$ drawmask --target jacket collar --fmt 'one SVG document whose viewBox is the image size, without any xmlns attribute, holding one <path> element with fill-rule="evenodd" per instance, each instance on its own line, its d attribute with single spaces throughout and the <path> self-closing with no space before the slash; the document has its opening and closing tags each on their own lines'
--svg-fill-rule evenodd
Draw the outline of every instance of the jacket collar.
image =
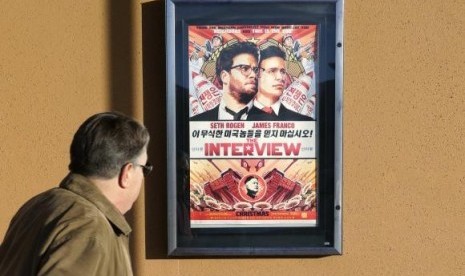
<svg viewBox="0 0 465 276">
<path fill-rule="evenodd" d="M 86 199 L 97 207 L 117 230 L 127 236 L 132 230 L 124 217 L 117 209 L 100 191 L 89 179 L 84 176 L 77 174 L 70 173 L 60 184 L 60 188 L 66 189 L 79 195 Z"/>
</svg>

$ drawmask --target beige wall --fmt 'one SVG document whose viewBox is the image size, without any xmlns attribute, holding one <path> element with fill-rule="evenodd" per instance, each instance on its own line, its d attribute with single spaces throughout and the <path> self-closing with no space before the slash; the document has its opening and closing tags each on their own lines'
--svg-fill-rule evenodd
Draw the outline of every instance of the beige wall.
<svg viewBox="0 0 465 276">
<path fill-rule="evenodd" d="M 134 230 L 132 242 L 135 269 L 139 275 L 465 275 L 465 217 L 463 213 L 465 206 L 465 144 L 461 142 L 465 131 L 465 50 L 465 2 L 452 0 L 371 1 L 365 0 L 346 0 L 345 27 L 344 154 L 343 255 L 322 258 L 256 259 L 166 259 L 164 255 L 166 244 L 166 220 L 164 136 L 164 55 L 152 56 L 155 63 L 145 68 L 154 74 L 148 85 L 159 89 L 143 95 L 141 6 L 139 1 L 0 1 L 0 34 L 0 237 L 4 236 L 10 219 L 23 202 L 33 195 L 56 185 L 67 172 L 69 142 L 78 125 L 91 114 L 110 109 L 123 111 L 145 119 L 154 136 L 150 153 L 156 166 L 156 176 L 147 181 L 145 191 L 130 217 Z M 159 20 L 153 27 L 157 48 L 163 49 L 163 12 L 161 2 L 157 0 Z"/>
</svg>

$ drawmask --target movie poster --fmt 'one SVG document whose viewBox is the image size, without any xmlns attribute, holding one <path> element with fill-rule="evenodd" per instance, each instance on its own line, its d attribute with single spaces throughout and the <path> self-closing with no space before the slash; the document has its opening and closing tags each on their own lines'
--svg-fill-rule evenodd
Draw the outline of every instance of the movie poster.
<svg viewBox="0 0 465 276">
<path fill-rule="evenodd" d="M 305 227 L 317 225 L 317 198 L 316 120 L 317 92 L 315 87 L 317 58 L 316 39 L 318 30 L 316 25 L 200 25 L 188 27 L 189 80 L 190 218 L 192 228 L 236 227 Z"/>
</svg>

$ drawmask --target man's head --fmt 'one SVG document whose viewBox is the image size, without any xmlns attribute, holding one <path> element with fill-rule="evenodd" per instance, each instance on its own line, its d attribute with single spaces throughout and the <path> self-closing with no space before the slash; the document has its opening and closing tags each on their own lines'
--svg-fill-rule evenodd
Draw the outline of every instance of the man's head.
<svg viewBox="0 0 465 276">
<path fill-rule="evenodd" d="M 239 103 L 246 104 L 254 97 L 257 91 L 257 82 L 256 78 L 258 57 L 258 48 L 254 43 L 248 42 L 239 42 L 223 49 L 220 54 L 216 62 L 216 74 L 219 81 L 223 86 L 223 90 L 230 93 Z"/>
<path fill-rule="evenodd" d="M 276 46 L 269 46 L 260 52 L 260 56 L 258 84 L 258 88 L 260 97 L 264 97 L 268 99 L 273 102 L 278 101 L 283 92 L 286 75 L 286 56 L 285 52 Z"/>
<path fill-rule="evenodd" d="M 69 166 L 70 172 L 80 174 L 89 177 L 93 177 L 105 179 L 109 179 L 118 175 L 126 164 L 131 163 L 142 162 L 138 159 L 146 159 L 146 151 L 149 140 L 149 133 L 145 127 L 131 118 L 122 114 L 114 112 L 107 112 L 94 115 L 87 119 L 79 128 L 75 134 L 71 145 L 70 152 L 71 161 Z M 146 160 L 141 160 L 145 162 L 138 165 L 145 165 Z"/>
<path fill-rule="evenodd" d="M 215 49 L 222 45 L 223 43 L 223 39 L 221 35 L 215 34 L 212 38 L 212 45 L 214 49 Z"/>
<path fill-rule="evenodd" d="M 294 42 L 293 37 L 289 34 L 285 35 L 284 36 L 282 42 L 285 47 L 292 48 L 294 46 Z"/>
<path fill-rule="evenodd" d="M 249 176 L 245 181 L 245 185 L 247 190 L 247 195 L 248 195 L 253 198 L 254 198 L 257 193 L 259 190 L 259 182 L 257 178 L 253 176 Z"/>
</svg>

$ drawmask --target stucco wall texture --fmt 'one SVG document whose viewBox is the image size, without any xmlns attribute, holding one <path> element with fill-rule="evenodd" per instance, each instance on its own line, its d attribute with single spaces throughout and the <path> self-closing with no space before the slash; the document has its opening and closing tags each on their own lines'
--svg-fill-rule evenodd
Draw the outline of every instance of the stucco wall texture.
<svg viewBox="0 0 465 276">
<path fill-rule="evenodd" d="M 119 110 L 145 120 L 152 133 L 151 160 L 156 164 L 155 175 L 148 179 L 145 189 L 129 217 L 134 230 L 131 244 L 136 275 L 447 275 L 465 275 L 465 161 L 465 143 L 461 140 L 465 133 L 465 50 L 465 1 L 453 0 L 370 1 L 366 0 L 345 0 L 344 69 L 343 255 L 318 258 L 167 259 L 164 255 L 166 245 L 165 204 L 166 179 L 164 123 L 164 31 L 162 2 L 156 1 L 159 18 L 152 31 L 158 55 L 154 55 L 154 66 L 144 65 L 142 61 L 142 6 L 140 1 L 78 1 L 0 1 L 0 97 L 0 235 L 2 240 L 12 217 L 21 204 L 33 195 L 57 185 L 67 172 L 69 144 L 78 125 L 91 114 L 107 110 Z M 161 87 L 155 94 L 143 93 L 142 66 L 154 74 L 150 85 Z"/>
</svg>

